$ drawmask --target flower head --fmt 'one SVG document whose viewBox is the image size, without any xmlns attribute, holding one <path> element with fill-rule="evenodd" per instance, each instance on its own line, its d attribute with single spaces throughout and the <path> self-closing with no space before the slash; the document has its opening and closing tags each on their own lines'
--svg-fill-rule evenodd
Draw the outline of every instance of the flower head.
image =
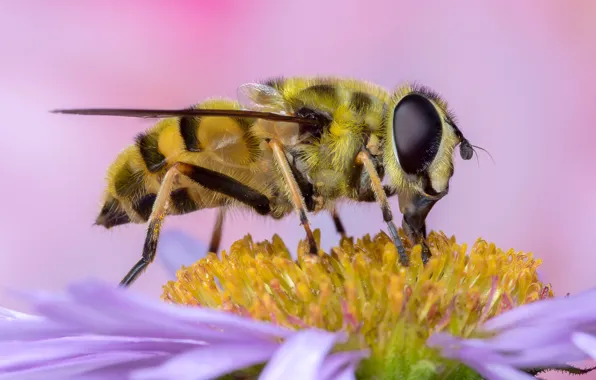
<svg viewBox="0 0 596 380">
<path fill-rule="evenodd" d="M 212 254 L 179 271 L 177 280 L 169 282 L 164 288 L 163 298 L 169 302 L 219 309 L 297 330 L 311 327 L 333 331 L 346 331 L 350 338 L 346 344 L 349 349 L 371 349 L 371 357 L 361 365 L 359 373 L 363 376 L 409 375 L 418 368 L 439 365 L 452 368 L 453 363 L 440 359 L 436 351 L 425 344 L 431 333 L 443 331 L 458 337 L 467 337 L 475 333 L 478 326 L 490 318 L 516 306 L 552 297 L 552 290 L 538 280 L 536 270 L 540 263 L 530 255 L 512 250 L 505 252 L 482 240 L 478 240 L 466 256 L 467 247 L 440 233 L 431 233 L 428 240 L 433 257 L 425 266 L 421 263 L 420 246 L 411 247 L 407 240 L 403 241 L 410 255 L 410 266 L 406 269 L 399 264 L 396 248 L 387 235 L 381 233 L 371 239 L 368 235 L 359 240 L 345 239 L 329 254 L 322 252 L 316 257 L 309 256 L 305 243 L 298 247 L 298 260 L 294 261 L 280 238 L 275 235 L 271 242 L 254 243 L 249 236 L 233 244 L 229 252 L 223 252 L 220 258 Z"/>
<path fill-rule="evenodd" d="M 544 368 L 562 367 L 566 362 L 594 356 L 596 325 L 596 290 L 566 298 L 554 298 L 550 288 L 539 281 L 535 270 L 540 263 L 530 255 L 512 250 L 505 252 L 479 239 L 466 255 L 467 247 L 440 233 L 432 233 L 428 240 L 433 257 L 425 266 L 419 261 L 420 249 L 403 241 L 410 255 L 411 267 L 401 268 L 394 245 L 382 232 L 373 238 L 345 239 L 328 254 L 324 252 L 313 258 L 301 242 L 295 262 L 278 236 L 270 242 L 254 243 L 249 236 L 237 242 L 219 258 L 212 254 L 179 271 L 177 280 L 164 285 L 163 302 L 144 299 L 127 291 L 93 281 L 72 285 L 63 296 L 41 293 L 27 294 L 37 314 L 32 316 L 0 309 L 0 377 L 21 378 L 48 378 L 213 379 L 422 379 L 524 379 Z"/>
</svg>

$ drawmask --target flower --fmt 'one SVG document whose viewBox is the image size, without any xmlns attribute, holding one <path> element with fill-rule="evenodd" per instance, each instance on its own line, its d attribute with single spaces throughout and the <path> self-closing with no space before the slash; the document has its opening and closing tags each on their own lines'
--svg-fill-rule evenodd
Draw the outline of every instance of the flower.
<svg viewBox="0 0 596 380">
<path fill-rule="evenodd" d="M 395 246 L 384 232 L 372 238 L 345 239 L 328 254 L 309 255 L 305 242 L 300 243 L 296 262 L 277 235 L 270 242 L 254 243 L 249 235 L 235 244 L 219 258 L 212 253 L 177 272 L 177 280 L 166 283 L 162 298 L 168 302 L 144 299 L 127 291 L 92 280 L 73 285 L 61 296 L 42 293 L 27 294 L 38 315 L 31 316 L 0 309 L 0 378 L 54 378 L 209 379 L 402 379 L 524 379 L 547 368 L 564 368 L 573 373 L 585 372 L 563 364 L 594 355 L 596 290 L 565 298 L 554 298 L 551 288 L 539 281 L 536 270 L 541 262 L 525 252 L 503 251 L 479 238 L 466 256 L 467 248 L 441 233 L 430 233 L 428 243 L 433 258 L 423 266 L 420 246 L 413 246 L 401 236 L 411 260 L 408 269 L 400 266 Z"/>
<path fill-rule="evenodd" d="M 458 369 L 458 363 L 441 358 L 435 349 L 425 343 L 432 333 L 444 331 L 461 338 L 469 337 L 487 320 L 517 306 L 553 297 L 551 288 L 539 282 L 536 269 L 541 263 L 528 254 L 511 250 L 505 252 L 480 239 L 472 246 L 468 256 L 466 244 L 461 246 L 441 233 L 430 233 L 428 241 L 433 258 L 422 266 L 420 246 L 412 247 L 402 234 L 402 241 L 410 256 L 410 266 L 406 269 L 399 264 L 396 248 L 387 235 L 381 232 L 371 239 L 368 235 L 359 240 L 345 239 L 329 254 L 321 251 L 317 257 L 308 254 L 306 243 L 299 244 L 298 260 L 294 261 L 280 238 L 275 235 L 271 242 L 254 243 L 249 235 L 233 244 L 228 253 L 222 251 L 221 258 L 211 254 L 178 272 L 176 281 L 170 281 L 164 288 L 163 299 L 169 302 L 218 309 L 293 329 L 317 328 L 335 332 L 344 331 L 350 335 L 345 347 L 352 349 L 370 349 L 372 355 L 361 363 L 357 374 L 362 378 L 407 377 L 421 371 L 436 374 L 457 370 L 462 374 L 465 369 Z"/>
<path fill-rule="evenodd" d="M 335 345 L 345 340 L 345 334 L 313 329 L 296 331 L 210 309 L 168 305 L 162 302 L 145 299 L 118 288 L 96 281 L 86 281 L 69 287 L 67 293 L 61 296 L 41 293 L 27 295 L 38 315 L 30 315 L 4 310 L 0 313 L 0 378 L 7 376 L 11 378 L 92 379 L 209 379 L 227 374 L 237 370 L 246 370 L 244 375 L 252 375 L 251 367 L 265 364 L 261 379 L 334 379 L 341 373 L 353 373 L 356 363 L 366 355 L 366 351 L 347 352 L 331 351 Z"/>
</svg>

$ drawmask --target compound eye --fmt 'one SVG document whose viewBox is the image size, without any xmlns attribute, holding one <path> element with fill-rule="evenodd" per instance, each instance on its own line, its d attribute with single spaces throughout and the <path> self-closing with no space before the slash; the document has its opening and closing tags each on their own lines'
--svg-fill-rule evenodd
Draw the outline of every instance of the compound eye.
<svg viewBox="0 0 596 380">
<path fill-rule="evenodd" d="M 438 151 L 442 136 L 442 124 L 440 116 L 432 102 L 424 96 L 417 94 L 411 94 L 404 97 L 395 107 L 393 118 L 393 128 L 394 142 L 400 165 L 407 174 L 419 174 L 427 168 L 435 157 Z"/>
</svg>

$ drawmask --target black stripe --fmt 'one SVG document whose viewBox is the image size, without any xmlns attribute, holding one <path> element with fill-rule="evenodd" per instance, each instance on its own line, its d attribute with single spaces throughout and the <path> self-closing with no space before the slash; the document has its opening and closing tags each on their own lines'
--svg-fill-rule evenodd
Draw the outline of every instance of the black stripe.
<svg viewBox="0 0 596 380">
<path fill-rule="evenodd" d="M 101 210 L 99 215 L 96 220 L 95 224 L 103 226 L 108 229 L 115 226 L 125 224 L 130 222 L 129 218 L 125 211 L 120 207 L 120 202 L 115 199 L 109 199 L 104 205 Z"/>
<path fill-rule="evenodd" d="M 137 136 L 136 142 L 147 168 L 151 172 L 156 172 L 165 166 L 166 162 L 165 156 L 159 151 L 158 144 L 158 140 L 159 136 L 158 133 L 153 132 L 151 133 L 142 133 Z"/>
<path fill-rule="evenodd" d="M 233 120 L 240 126 L 242 130 L 246 131 L 250 130 L 251 126 L 255 123 L 256 119 L 252 118 L 248 118 L 232 117 Z"/>
<path fill-rule="evenodd" d="M 427 194 L 431 196 L 438 196 L 440 193 L 436 191 L 435 190 L 432 185 L 432 182 L 429 175 L 428 171 L 426 171 L 420 176 L 422 177 L 423 191 Z"/>
<path fill-rule="evenodd" d="M 147 221 L 151 215 L 152 209 L 156 199 L 156 194 L 147 194 L 133 203 L 133 208 L 139 215 L 143 220 Z"/>
<path fill-rule="evenodd" d="M 337 96 L 336 87 L 332 85 L 328 84 L 318 84 L 309 87 L 301 91 L 300 95 L 311 94 L 317 96 L 334 100 L 337 100 Z"/>
<path fill-rule="evenodd" d="M 125 197 L 130 197 L 143 191 L 144 190 L 143 181 L 143 173 L 140 171 L 133 171 L 127 163 L 118 171 L 114 177 L 114 183 L 115 191 L 118 196 Z"/>
<path fill-rule="evenodd" d="M 182 188 L 176 190 L 171 193 L 171 198 L 172 202 L 179 214 L 184 214 L 192 212 L 198 210 L 198 206 L 197 206 L 186 188 Z"/>
<path fill-rule="evenodd" d="M 179 126 L 179 130 L 185 144 L 186 150 L 193 152 L 197 152 L 201 151 L 197 133 L 198 126 L 200 125 L 200 119 L 193 117 L 185 117 L 180 117 Z"/>
<path fill-rule="evenodd" d="M 196 166 L 192 166 L 188 172 L 184 172 L 187 176 L 207 189 L 215 191 L 235 199 L 255 209 L 259 214 L 264 215 L 268 214 L 270 210 L 269 198 L 257 191 L 228 176 L 211 170 Z"/>
<path fill-rule="evenodd" d="M 314 109 L 307 107 L 302 107 L 296 110 L 296 115 L 300 117 L 314 120 L 318 121 L 316 125 L 310 124 L 299 124 L 299 134 L 302 135 L 307 133 L 316 138 L 320 138 L 323 133 L 329 126 L 332 121 L 332 117 L 327 113 L 323 111 Z"/>
<path fill-rule="evenodd" d="M 357 114 L 366 114 L 372 106 L 372 100 L 369 95 L 365 93 L 360 91 L 355 91 L 357 92 L 352 93 L 350 101 L 350 108 L 354 110 Z"/>
<path fill-rule="evenodd" d="M 264 85 L 274 88 L 278 90 L 281 90 L 285 82 L 285 78 L 281 77 L 273 77 L 275 78 L 271 78 L 263 82 Z"/>
</svg>

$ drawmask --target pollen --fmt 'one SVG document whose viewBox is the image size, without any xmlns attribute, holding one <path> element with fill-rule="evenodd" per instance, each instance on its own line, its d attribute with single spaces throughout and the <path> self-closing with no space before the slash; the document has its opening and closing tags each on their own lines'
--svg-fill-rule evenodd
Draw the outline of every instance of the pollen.
<svg viewBox="0 0 596 380">
<path fill-rule="evenodd" d="M 360 370 L 372 375 L 386 373 L 407 377 L 417 362 L 438 359 L 438 355 L 423 344 L 433 332 L 442 331 L 463 337 L 475 336 L 477 326 L 488 319 L 514 307 L 554 296 L 551 287 L 540 282 L 536 273 L 541 261 L 530 254 L 513 250 L 505 251 L 480 238 L 469 248 L 440 232 L 432 232 L 426 240 L 432 256 L 425 266 L 421 261 L 421 246 L 412 246 L 400 230 L 401 238 L 411 263 L 407 268 L 400 264 L 396 247 L 385 233 L 381 232 L 372 238 L 368 235 L 358 239 L 343 238 L 338 246 L 327 252 L 311 255 L 305 242 L 299 242 L 297 260 L 293 259 L 280 237 L 276 235 L 269 241 L 255 243 L 249 235 L 236 242 L 219 258 L 212 253 L 192 265 L 178 270 L 176 281 L 170 281 L 164 287 L 162 298 L 168 302 L 214 308 L 296 329 L 315 327 L 333 331 L 346 330 L 352 338 L 345 345 L 366 347 L 371 350 L 371 357 Z M 319 230 L 314 233 L 319 240 Z"/>
</svg>

